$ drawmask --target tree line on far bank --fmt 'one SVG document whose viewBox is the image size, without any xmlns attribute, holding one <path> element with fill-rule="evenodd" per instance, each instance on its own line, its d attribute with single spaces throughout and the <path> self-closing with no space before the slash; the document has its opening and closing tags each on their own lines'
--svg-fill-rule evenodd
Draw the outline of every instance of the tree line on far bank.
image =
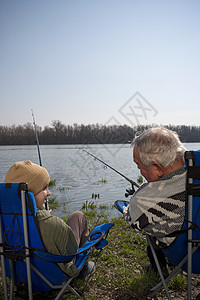
<svg viewBox="0 0 200 300">
<path fill-rule="evenodd" d="M 107 126 L 98 124 L 85 125 L 81 124 L 66 125 L 56 120 L 54 120 L 51 127 L 47 126 L 43 129 L 37 125 L 37 133 L 40 145 L 63 144 L 115 144 L 130 143 L 133 139 L 135 135 L 142 132 L 150 127 L 154 126 L 156 125 L 140 125 L 133 127 L 125 125 L 111 125 Z M 28 124 L 15 126 L 15 125 L 9 126 L 0 126 L 0 145 L 32 145 L 36 143 L 36 135 L 34 127 L 31 123 L 26 123 Z M 200 142 L 200 126 L 172 125 L 167 125 L 166 128 L 176 131 L 178 133 L 180 138 L 183 143 L 188 142 Z"/>
</svg>

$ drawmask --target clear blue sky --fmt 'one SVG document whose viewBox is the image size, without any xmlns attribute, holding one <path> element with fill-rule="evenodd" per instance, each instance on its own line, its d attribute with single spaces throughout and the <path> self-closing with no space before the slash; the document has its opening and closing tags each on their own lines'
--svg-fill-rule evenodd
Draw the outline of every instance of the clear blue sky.
<svg viewBox="0 0 200 300">
<path fill-rule="evenodd" d="M 107 124 L 113 123 L 122 124 L 174 124 L 199 125 L 200 103 L 200 0 L 194 0 L 68 0 L 36 0 L 32 1 L 18 0 L 0 0 L 0 105 L 0 125 L 22 125 L 32 121 L 31 109 L 33 109 L 37 125 L 50 127 L 53 120 L 59 120 L 65 124 L 90 124 L 94 123 Z"/>
</svg>

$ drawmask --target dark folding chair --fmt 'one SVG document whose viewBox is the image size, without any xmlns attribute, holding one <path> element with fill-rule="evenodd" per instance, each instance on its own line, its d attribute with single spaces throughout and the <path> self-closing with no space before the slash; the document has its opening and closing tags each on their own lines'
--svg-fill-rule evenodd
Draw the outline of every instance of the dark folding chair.
<svg viewBox="0 0 200 300">
<path fill-rule="evenodd" d="M 37 227 L 36 214 L 37 210 L 34 195 L 28 191 L 28 187 L 26 183 L 14 183 L 8 184 L 4 183 L 0 183 L 0 249 L 4 291 L 4 298 L 8 299 L 7 277 L 10 278 L 10 299 L 13 299 L 14 288 L 23 285 L 28 291 L 29 299 L 33 299 L 33 292 L 40 293 L 47 293 L 52 290 L 58 290 L 58 296 L 54 299 L 59 299 L 67 288 L 78 297 L 81 298 L 81 296 L 70 284 L 73 278 L 62 271 L 57 263 L 69 262 L 75 259 L 75 264 L 78 269 L 82 270 L 91 252 L 92 246 L 101 251 L 106 246 L 108 242 L 106 238 L 110 228 L 115 224 L 111 223 L 107 223 L 96 226 L 92 231 L 84 246 L 78 249 L 76 253 L 72 255 L 64 256 L 54 255 L 45 251 L 43 243 Z"/>
</svg>

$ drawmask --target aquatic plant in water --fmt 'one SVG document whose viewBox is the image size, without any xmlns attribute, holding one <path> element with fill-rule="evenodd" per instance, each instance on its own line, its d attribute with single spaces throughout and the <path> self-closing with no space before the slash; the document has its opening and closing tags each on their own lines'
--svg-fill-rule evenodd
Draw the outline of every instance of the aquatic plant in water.
<svg viewBox="0 0 200 300">
<path fill-rule="evenodd" d="M 97 182 L 105 183 L 108 181 L 106 179 L 102 179 Z"/>
<path fill-rule="evenodd" d="M 54 186 L 55 186 L 56 180 L 56 179 L 53 180 L 52 178 L 49 183 L 49 187 Z"/>
<path fill-rule="evenodd" d="M 99 200 L 100 196 L 99 194 L 92 193 L 92 198 L 96 198 L 94 199 L 98 198 Z"/>
<path fill-rule="evenodd" d="M 140 174 L 140 176 L 138 176 L 137 181 L 140 185 L 141 184 L 143 183 L 143 178 Z"/>
<path fill-rule="evenodd" d="M 57 201 L 56 197 L 52 197 L 54 198 L 50 198 L 48 199 L 49 207 L 49 208 L 53 210 L 53 209 L 57 209 L 59 207 L 58 200 Z"/>
<path fill-rule="evenodd" d="M 82 209 L 87 211 L 88 209 L 92 209 L 92 210 L 96 208 L 97 208 L 97 206 L 94 202 L 86 200 L 86 201 L 84 204 L 83 202 Z"/>
</svg>

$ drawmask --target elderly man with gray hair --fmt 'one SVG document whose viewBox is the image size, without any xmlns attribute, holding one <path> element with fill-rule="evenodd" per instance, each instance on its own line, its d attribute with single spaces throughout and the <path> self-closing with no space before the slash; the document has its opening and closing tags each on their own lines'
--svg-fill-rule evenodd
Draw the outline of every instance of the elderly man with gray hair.
<svg viewBox="0 0 200 300">
<path fill-rule="evenodd" d="M 167 275 L 167 268 L 165 258 L 161 250 L 162 247 L 167 247 L 174 241 L 175 237 L 168 237 L 167 235 L 181 229 L 184 220 L 186 200 L 186 171 L 184 158 L 185 148 L 178 137 L 177 133 L 166 128 L 160 127 L 154 127 L 147 130 L 135 138 L 132 143 L 133 149 L 133 159 L 141 173 L 147 182 L 143 184 L 131 198 L 129 206 L 124 209 L 124 218 L 131 226 L 139 230 L 144 230 L 146 234 L 150 235 L 162 269 L 165 276 Z M 149 247 L 147 250 L 151 263 L 150 268 L 156 271 L 157 269 Z"/>
</svg>

